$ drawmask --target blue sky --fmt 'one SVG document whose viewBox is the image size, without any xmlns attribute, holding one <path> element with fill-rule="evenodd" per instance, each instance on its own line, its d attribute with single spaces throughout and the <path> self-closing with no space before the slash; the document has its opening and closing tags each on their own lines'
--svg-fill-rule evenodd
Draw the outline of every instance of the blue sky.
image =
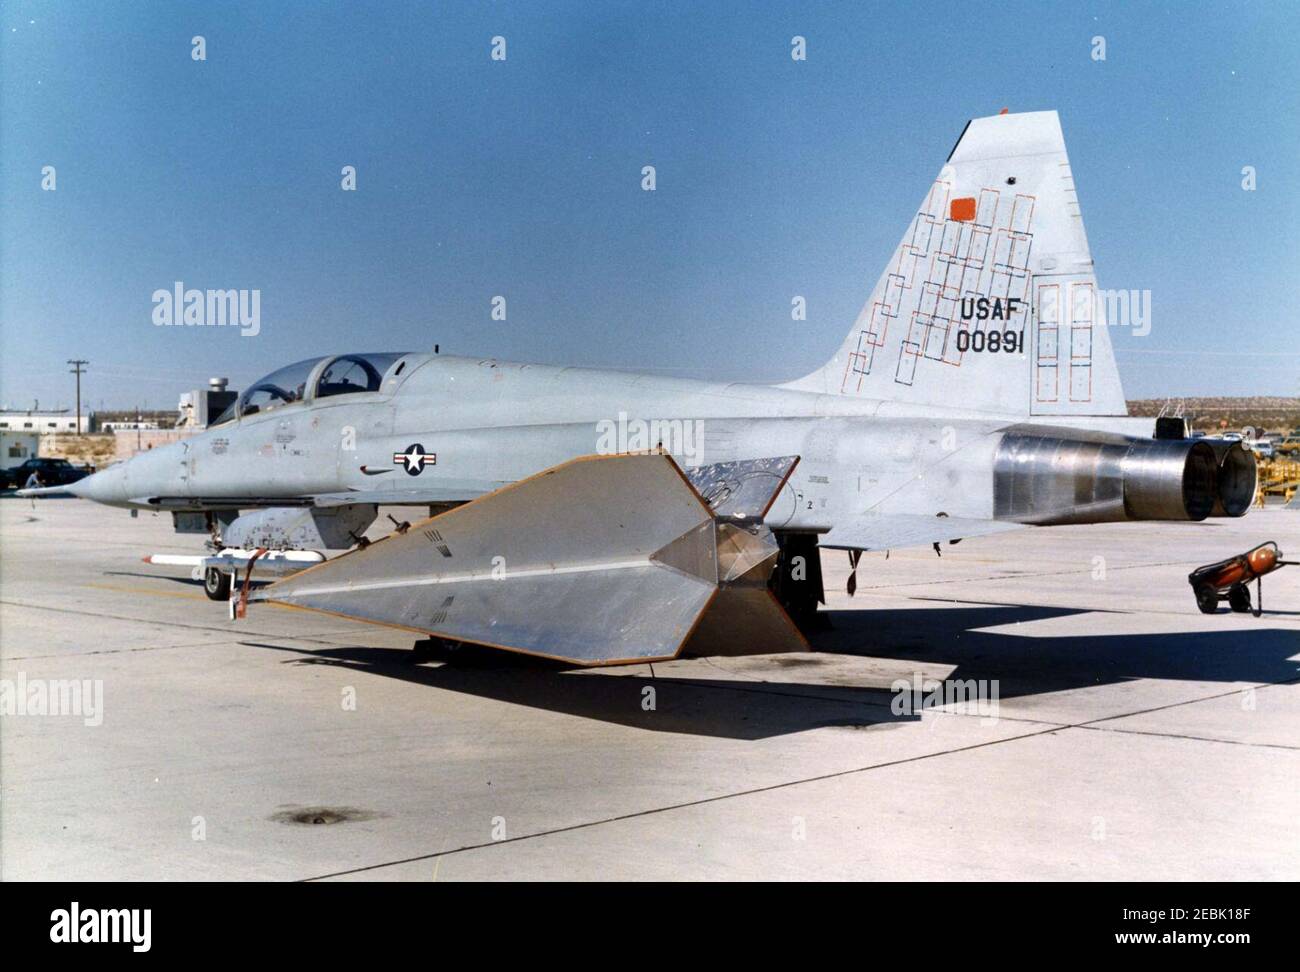
<svg viewBox="0 0 1300 972">
<path fill-rule="evenodd" d="M 70 357 L 90 359 L 83 395 L 90 407 L 175 406 L 178 393 L 220 373 L 239 386 L 284 362 L 340 350 L 426 349 L 727 379 L 795 378 L 821 364 L 837 348 L 968 117 L 1011 110 L 1060 110 L 1101 287 L 1152 290 L 1153 328 L 1146 338 L 1114 334 L 1128 396 L 1300 393 L 1300 10 L 1294 4 L 442 3 L 264 3 L 4 2 L 0 16 L 0 402 L 71 406 Z M 194 287 L 260 289 L 261 335 L 243 339 L 235 328 L 155 328 L 150 295 L 179 279 Z M 358 191 L 340 191 L 341 166 L 357 166 Z M 791 296 L 807 298 L 808 321 L 790 320 Z M 791 61 L 790 38 L 807 37 L 808 60 Z M 641 167 L 656 166 L 658 190 L 641 191 Z M 507 297 L 507 321 L 490 319 L 492 296 Z M 489 59 L 492 36 L 506 37 L 507 60 Z M 1256 166 L 1257 191 L 1241 190 L 1242 166 Z M 57 191 L 41 191 L 44 165 L 57 167 Z M 206 38 L 207 61 L 191 60 L 192 36 Z M 1106 37 L 1106 61 L 1090 58 L 1093 36 Z"/>
</svg>

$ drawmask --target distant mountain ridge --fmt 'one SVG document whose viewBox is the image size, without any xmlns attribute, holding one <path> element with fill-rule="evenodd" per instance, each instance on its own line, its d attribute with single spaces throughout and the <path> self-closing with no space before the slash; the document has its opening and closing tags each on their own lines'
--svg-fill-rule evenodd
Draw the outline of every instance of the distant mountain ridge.
<svg viewBox="0 0 1300 972">
<path fill-rule="evenodd" d="M 1181 402 L 1183 415 L 1188 416 L 1195 430 L 1205 431 L 1223 428 L 1237 430 L 1244 426 L 1251 426 L 1270 431 L 1288 431 L 1300 426 L 1300 397 L 1270 396 L 1236 397 L 1205 397 L 1196 396 L 1185 398 L 1145 399 L 1127 401 L 1130 416 L 1155 416 L 1163 411 L 1172 415 Z"/>
</svg>

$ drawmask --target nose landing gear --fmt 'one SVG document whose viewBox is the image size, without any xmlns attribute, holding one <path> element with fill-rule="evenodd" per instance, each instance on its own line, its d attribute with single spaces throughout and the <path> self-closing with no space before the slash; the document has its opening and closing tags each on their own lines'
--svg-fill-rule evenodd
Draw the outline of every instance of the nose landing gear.
<svg viewBox="0 0 1300 972">
<path fill-rule="evenodd" d="M 231 574 L 217 567 L 207 567 L 204 572 L 204 590 L 207 597 L 215 601 L 229 601 L 232 581 Z"/>
</svg>

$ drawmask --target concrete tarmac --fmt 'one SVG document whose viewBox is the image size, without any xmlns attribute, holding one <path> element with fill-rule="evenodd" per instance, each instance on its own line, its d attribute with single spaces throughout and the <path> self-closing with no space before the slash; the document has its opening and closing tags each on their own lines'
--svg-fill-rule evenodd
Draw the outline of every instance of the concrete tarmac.
<svg viewBox="0 0 1300 972">
<path fill-rule="evenodd" d="M 409 634 L 261 604 L 235 624 L 182 569 L 144 566 L 145 552 L 199 553 L 202 538 L 173 535 L 169 516 L 130 515 L 77 500 L 23 500 L 0 498 L 0 685 L 11 695 L 70 679 L 88 684 L 77 714 L 8 713 L 0 717 L 0 879 L 275 879 L 458 880 L 501 879 L 1300 879 L 1300 567 L 1264 579 L 1264 616 L 1198 613 L 1185 578 L 1190 569 L 1272 539 L 1300 560 L 1300 511 L 1257 510 L 1240 520 L 1030 529 L 948 546 L 863 555 L 855 597 L 846 595 L 847 555 L 824 551 L 830 630 L 815 637 L 815 653 L 684 660 L 582 672 L 480 649 L 416 664 Z M 926 682 L 980 689 L 982 706 L 930 693 Z M 918 709 L 891 688 L 901 679 L 921 687 Z"/>
</svg>

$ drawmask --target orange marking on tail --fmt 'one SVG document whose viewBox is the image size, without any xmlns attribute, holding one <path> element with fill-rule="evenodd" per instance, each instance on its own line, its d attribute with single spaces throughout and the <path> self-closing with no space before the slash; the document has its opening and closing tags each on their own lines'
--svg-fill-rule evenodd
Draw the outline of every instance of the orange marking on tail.
<svg viewBox="0 0 1300 972">
<path fill-rule="evenodd" d="M 972 221 L 976 218 L 977 204 L 975 197 L 954 198 L 950 204 L 950 218 L 955 221 Z"/>
</svg>

